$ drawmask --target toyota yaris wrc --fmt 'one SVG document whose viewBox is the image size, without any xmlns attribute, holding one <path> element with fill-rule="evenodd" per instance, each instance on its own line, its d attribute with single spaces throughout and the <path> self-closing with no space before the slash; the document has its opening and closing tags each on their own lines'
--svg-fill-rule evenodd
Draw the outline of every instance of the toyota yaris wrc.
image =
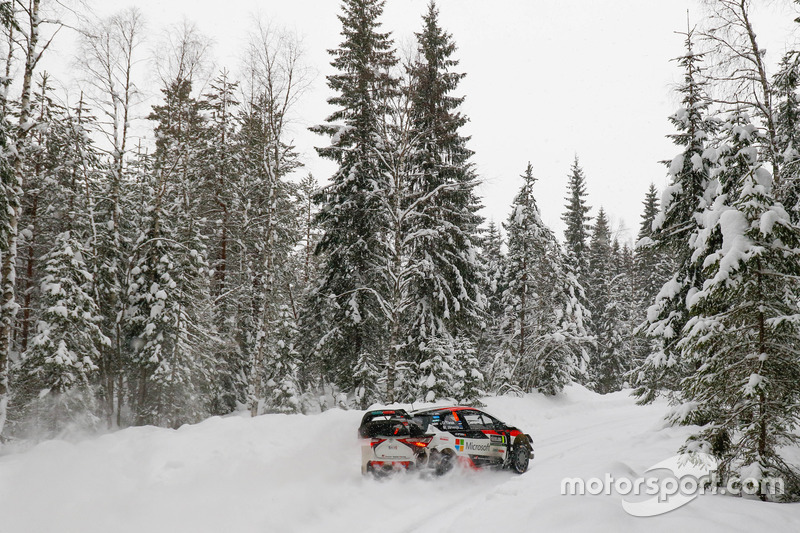
<svg viewBox="0 0 800 533">
<path fill-rule="evenodd" d="M 362 440 L 362 473 L 386 474 L 392 471 L 416 468 L 429 468 L 439 475 L 448 472 L 457 462 L 469 467 L 483 467 L 508 468 L 518 473 L 524 473 L 533 454 L 533 442 L 530 436 L 480 410 L 470 407 L 441 407 L 408 412 L 398 409 L 382 409 L 369 411 L 364 415 L 359 431 L 359 436 Z"/>
</svg>

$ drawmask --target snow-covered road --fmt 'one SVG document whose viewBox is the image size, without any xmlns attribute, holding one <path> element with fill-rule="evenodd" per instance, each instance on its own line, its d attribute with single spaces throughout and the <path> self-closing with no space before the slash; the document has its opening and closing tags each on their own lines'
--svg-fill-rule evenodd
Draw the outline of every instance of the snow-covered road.
<svg viewBox="0 0 800 533">
<path fill-rule="evenodd" d="M 686 428 L 663 428 L 660 419 L 667 407 L 662 403 L 639 408 L 625 392 L 602 396 L 571 386 L 565 394 L 552 399 L 539 396 L 487 398 L 487 411 L 533 435 L 536 456 L 528 473 L 456 471 L 440 479 L 402 474 L 384 482 L 362 477 L 356 431 L 361 412 L 335 410 L 312 416 L 269 415 L 251 419 L 242 417 L 216 418 L 175 431 L 150 427 L 133 428 L 76 443 L 48 441 L 29 451 L 0 457 L 0 533 L 187 532 L 368 532 L 589 531 L 800 531 L 800 505 L 767 504 L 730 497 L 704 495 L 680 509 L 652 518 L 635 518 L 624 513 L 618 496 L 561 496 L 561 478 L 637 474 L 674 453 L 686 435 Z"/>
</svg>

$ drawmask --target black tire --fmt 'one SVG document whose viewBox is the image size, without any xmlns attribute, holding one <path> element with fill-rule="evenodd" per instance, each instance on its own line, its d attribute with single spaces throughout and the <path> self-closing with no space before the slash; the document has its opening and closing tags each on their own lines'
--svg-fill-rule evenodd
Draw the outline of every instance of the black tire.
<svg viewBox="0 0 800 533">
<path fill-rule="evenodd" d="M 434 461 L 434 468 L 436 476 L 441 476 L 446 474 L 452 470 L 455 463 L 455 456 L 451 453 L 442 453 L 438 453 L 430 458 Z"/>
<path fill-rule="evenodd" d="M 509 465 L 512 470 L 518 474 L 521 474 L 526 472 L 528 468 L 530 459 L 530 449 L 527 445 L 521 444 L 523 445 L 516 445 L 513 450 L 510 465 Z"/>
</svg>

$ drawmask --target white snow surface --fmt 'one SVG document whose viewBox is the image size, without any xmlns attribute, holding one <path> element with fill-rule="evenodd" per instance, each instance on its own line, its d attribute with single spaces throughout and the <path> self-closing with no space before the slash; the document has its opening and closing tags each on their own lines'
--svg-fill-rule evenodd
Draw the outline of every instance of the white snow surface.
<svg viewBox="0 0 800 533">
<path fill-rule="evenodd" d="M 485 399 L 487 411 L 533 435 L 536 455 L 527 473 L 520 476 L 509 472 L 457 470 L 442 478 L 403 474 L 384 481 L 362 477 L 356 430 L 363 412 L 332 410 L 316 415 L 266 415 L 255 418 L 240 416 L 215 418 L 176 430 L 147 427 L 132 428 L 76 442 L 47 441 L 25 452 L 0 455 L 0 529 L 1 533 L 186 532 L 399 532 L 572 531 L 581 532 L 800 531 L 800 506 L 792 504 L 766 504 L 734 497 L 705 495 L 665 515 L 640 519 L 624 513 L 618 496 L 561 496 L 561 479 L 566 476 L 640 475 L 649 467 L 673 455 L 690 430 L 665 426 L 662 420 L 668 408 L 665 403 L 637 407 L 627 391 L 601 396 L 574 385 L 558 396 L 493 397 Z"/>
</svg>

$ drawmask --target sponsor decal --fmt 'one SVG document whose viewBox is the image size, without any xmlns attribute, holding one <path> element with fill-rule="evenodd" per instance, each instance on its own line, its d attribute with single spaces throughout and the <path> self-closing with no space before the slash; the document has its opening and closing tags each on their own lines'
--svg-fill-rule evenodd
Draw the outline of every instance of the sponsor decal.
<svg viewBox="0 0 800 533">
<path fill-rule="evenodd" d="M 462 452 L 464 451 L 465 444 L 465 440 L 463 439 L 457 439 L 459 438 L 455 439 L 455 447 L 457 451 Z"/>
<path fill-rule="evenodd" d="M 491 449 L 489 444 L 478 444 L 471 442 L 466 442 L 466 449 L 469 451 L 487 452 Z"/>
</svg>

